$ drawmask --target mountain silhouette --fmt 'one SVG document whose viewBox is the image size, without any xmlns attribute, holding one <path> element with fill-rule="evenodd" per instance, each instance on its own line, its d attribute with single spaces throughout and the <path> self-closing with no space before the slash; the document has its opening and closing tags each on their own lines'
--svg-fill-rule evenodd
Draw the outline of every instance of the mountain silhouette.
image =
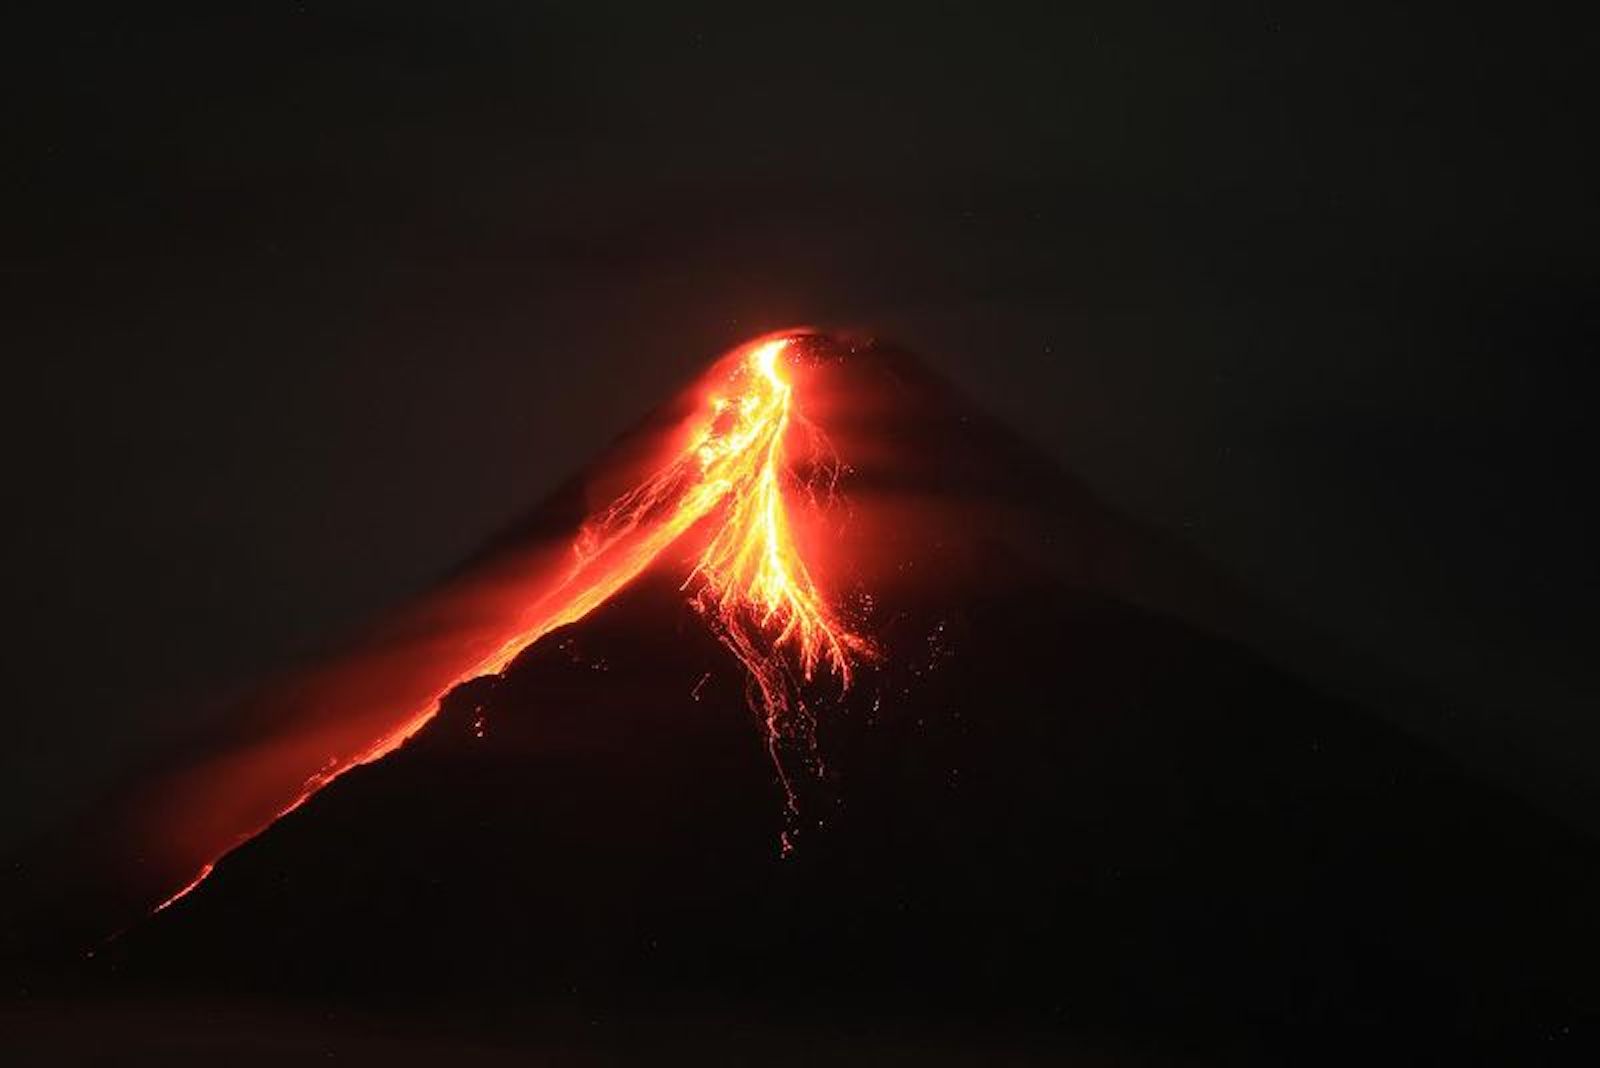
<svg viewBox="0 0 1600 1068">
<path fill-rule="evenodd" d="M 79 967 L 101 988 L 311 1001 L 405 1012 L 446 1005 L 538 1006 L 600 1018 L 689 1007 L 726 1021 L 781 1018 L 803 1028 L 842 1020 L 957 1021 L 983 1035 L 1050 1030 L 1140 1045 L 1207 1063 L 1593 1063 L 1596 853 L 1591 843 L 1377 718 L 1292 676 L 1232 637 L 1256 608 L 1182 549 L 1120 517 L 902 352 L 880 342 L 805 336 L 812 418 L 845 465 L 826 525 L 808 536 L 818 572 L 874 647 L 847 688 L 826 672 L 794 680 L 806 722 L 770 739 L 743 669 L 685 594 L 685 554 L 669 552 L 593 611 L 532 643 L 502 672 L 455 686 L 426 725 L 384 758 L 352 768 L 221 860 L 193 894 L 131 928 Z M 538 532 L 569 530 L 579 492 L 571 488 L 488 548 L 471 573 Z"/>
</svg>

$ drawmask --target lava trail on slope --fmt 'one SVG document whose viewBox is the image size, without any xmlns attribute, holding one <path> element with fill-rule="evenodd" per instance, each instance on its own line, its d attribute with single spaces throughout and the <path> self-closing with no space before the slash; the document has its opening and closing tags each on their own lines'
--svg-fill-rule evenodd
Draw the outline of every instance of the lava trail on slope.
<svg viewBox="0 0 1600 1068">
<path fill-rule="evenodd" d="M 167 885 L 153 908 L 161 912 L 194 891 L 212 872 L 218 860 L 352 769 L 382 759 L 403 745 L 435 715 L 444 696 L 466 681 L 499 674 L 523 651 L 554 630 L 581 619 L 653 566 L 677 566 L 686 596 L 748 673 L 751 702 L 760 712 L 776 768 L 786 776 L 780 749 L 808 745 L 810 715 L 804 694 L 820 670 L 847 689 L 854 662 L 873 656 L 871 643 L 853 631 L 816 582 L 798 543 L 831 506 L 839 465 L 820 430 L 799 410 L 796 382 L 817 359 L 817 339 L 803 333 L 759 338 L 726 354 L 619 452 L 585 477 L 587 497 L 610 496 L 568 529 L 510 540 L 452 581 L 383 622 L 361 646 L 313 670 L 296 675 L 256 697 L 235 738 L 147 784 L 117 822 L 125 850 L 138 852 L 136 887 Z"/>
</svg>

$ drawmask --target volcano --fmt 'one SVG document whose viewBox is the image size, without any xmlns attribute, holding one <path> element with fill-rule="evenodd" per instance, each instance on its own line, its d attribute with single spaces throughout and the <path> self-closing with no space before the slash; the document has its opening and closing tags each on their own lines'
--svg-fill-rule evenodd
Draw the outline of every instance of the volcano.
<svg viewBox="0 0 1600 1068">
<path fill-rule="evenodd" d="M 1593 1063 L 1596 854 L 1592 844 L 1383 722 L 1276 667 L 1237 637 L 1272 621 L 1184 550 L 1116 514 L 903 352 L 875 341 L 794 333 L 743 347 L 415 609 L 381 625 L 351 656 L 261 695 L 238 736 L 132 792 L 106 827 L 70 845 L 117 875 L 96 919 L 125 930 L 75 967 L 73 980 L 103 990 L 362 1006 L 373 1012 L 554 1012 L 600 1021 L 691 1011 L 727 1024 L 781 1018 L 788 1035 L 883 1019 L 907 1030 L 956 1023 L 976 1036 L 1075 1035 L 1095 1046 L 1193 1063 Z"/>
</svg>

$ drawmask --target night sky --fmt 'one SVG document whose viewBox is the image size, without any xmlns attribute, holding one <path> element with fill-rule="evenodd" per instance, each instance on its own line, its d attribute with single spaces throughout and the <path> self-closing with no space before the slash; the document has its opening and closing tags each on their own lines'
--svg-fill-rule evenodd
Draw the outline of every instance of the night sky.
<svg viewBox="0 0 1600 1068">
<path fill-rule="evenodd" d="M 1218 16 L 1191 5 L 1078 4 L 1044 15 L 984 5 L 921 4 L 863 19 L 800 5 L 698 11 L 516 3 L 416 5 L 392 2 L 231 5 L 66 5 L 5 20 L 5 238 L 8 554 L 13 592 L 0 844 L 49 826 L 225 714 L 228 695 L 428 585 L 732 343 L 800 323 L 866 330 L 914 349 L 1123 509 L 1174 533 L 1339 648 L 1319 682 L 1360 694 L 1379 676 L 1408 680 L 1431 701 L 1391 711 L 1410 727 L 1592 827 L 1600 827 L 1600 730 L 1592 658 L 1595 533 L 1586 425 L 1596 386 L 1595 175 L 1580 71 L 1593 50 L 1583 34 L 1526 6 L 1492 19 L 1392 5 L 1370 14 L 1256 2 Z"/>
</svg>

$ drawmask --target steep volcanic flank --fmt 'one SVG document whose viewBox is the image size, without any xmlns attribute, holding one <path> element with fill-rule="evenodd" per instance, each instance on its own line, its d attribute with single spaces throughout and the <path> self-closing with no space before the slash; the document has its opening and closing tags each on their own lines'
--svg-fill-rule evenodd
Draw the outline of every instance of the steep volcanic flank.
<svg viewBox="0 0 1600 1068">
<path fill-rule="evenodd" d="M 775 1011 L 803 1018 L 928 1014 L 1129 1035 L 1239 1062 L 1257 1054 L 1298 1063 L 1570 1055 L 1580 1062 L 1589 1038 L 1595 851 L 1357 710 L 1332 702 L 1236 645 L 1145 605 L 1243 614 L 1222 585 L 1114 516 L 891 349 L 808 338 L 804 406 L 843 464 L 837 495 L 797 511 L 795 550 L 815 567 L 827 625 L 852 636 L 851 685 L 824 668 L 806 677 L 804 648 L 787 650 L 779 713 L 692 579 L 715 538 L 670 550 L 582 617 L 555 627 L 494 675 L 454 687 L 435 716 L 384 759 L 353 768 L 222 862 L 199 890 L 126 934 L 95 958 L 137 989 L 222 991 L 386 1003 L 580 1004 L 587 1013 L 691 1001 L 728 1017 Z M 804 731 L 772 723 L 801 709 Z"/>
</svg>

